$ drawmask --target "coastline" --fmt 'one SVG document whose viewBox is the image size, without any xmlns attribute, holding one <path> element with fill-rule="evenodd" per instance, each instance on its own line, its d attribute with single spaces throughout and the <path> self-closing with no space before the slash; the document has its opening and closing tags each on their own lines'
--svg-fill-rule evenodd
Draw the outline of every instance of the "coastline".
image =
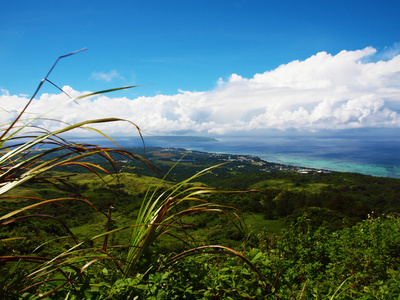
<svg viewBox="0 0 400 300">
<path fill-rule="evenodd" d="M 144 136 L 145 147 L 177 148 L 210 153 L 241 155 L 251 155 L 256 156 L 268 162 L 287 165 L 297 166 L 305 168 L 320 169 L 341 172 L 357 173 L 379 177 L 400 178 L 400 158 L 398 154 L 400 147 L 400 141 L 387 139 L 388 138 L 370 140 L 351 138 L 279 137 L 262 137 L 258 138 L 250 137 L 209 137 L 173 136 Z M 139 137 L 115 139 L 123 147 L 142 147 L 143 143 Z M 92 140 L 90 142 L 104 144 L 104 141 Z"/>
</svg>

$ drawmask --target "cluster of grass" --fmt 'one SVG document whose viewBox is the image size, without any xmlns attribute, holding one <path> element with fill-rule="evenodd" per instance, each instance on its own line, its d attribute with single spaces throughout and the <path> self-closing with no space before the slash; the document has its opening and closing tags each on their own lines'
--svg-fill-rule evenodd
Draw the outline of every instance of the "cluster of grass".
<svg viewBox="0 0 400 300">
<path fill-rule="evenodd" d="M 119 174 L 120 168 L 116 156 L 129 160 L 140 161 L 157 173 L 162 174 L 154 165 L 140 155 L 121 148 L 110 148 L 82 143 L 74 143 L 60 136 L 79 128 L 99 133 L 93 126 L 98 123 L 125 121 L 114 118 L 88 120 L 75 124 L 66 124 L 62 129 L 52 132 L 37 126 L 35 122 L 46 117 L 46 113 L 33 119 L 25 117 L 30 104 L 44 83 L 48 82 L 59 88 L 47 78 L 59 60 L 79 52 L 78 51 L 59 57 L 19 115 L 10 124 L 3 124 L 0 134 L 0 193 L 3 206 L 0 218 L 2 247 L 0 255 L 1 281 L 1 297 L 8 299 L 33 298 L 59 298 L 61 294 L 64 299 L 85 298 L 87 290 L 96 289 L 97 282 L 91 280 L 101 275 L 118 279 L 140 283 L 169 262 L 150 250 L 152 246 L 161 236 L 168 235 L 184 241 L 185 249 L 189 249 L 193 244 L 186 234 L 186 241 L 180 236 L 188 226 L 187 221 L 196 214 L 211 212 L 224 213 L 236 227 L 240 227 L 240 222 L 232 209 L 211 203 L 206 197 L 216 191 L 200 186 L 188 185 L 199 177 L 212 171 L 215 167 L 208 168 L 180 182 L 172 184 L 165 183 L 168 173 L 149 187 L 148 179 L 142 178 L 134 181 L 141 187 L 130 186 L 128 174 Z M 132 195 L 126 192 L 110 195 L 108 187 L 121 188 L 120 178 L 124 175 L 129 189 L 141 191 L 144 197 L 140 200 L 134 199 L 131 222 L 120 211 L 116 213 L 113 204 L 119 198 L 129 199 Z M 81 167 L 97 176 L 101 184 L 96 185 L 84 178 L 77 176 L 75 183 L 71 179 L 74 174 L 56 173 L 64 168 L 71 171 Z M 87 94 L 67 101 L 78 101 L 83 98 L 132 87 L 131 86 Z M 95 155 L 108 162 L 107 168 L 87 160 Z M 232 254 L 243 259 L 243 255 L 229 248 L 219 247 L 220 253 Z M 124 226 L 117 226 L 116 220 L 125 217 Z M 95 195 L 83 195 L 82 190 L 96 191 Z M 137 130 L 141 136 L 139 127 L 132 122 L 126 121 Z M 185 252 L 178 257 L 185 257 L 193 252 Z M 203 252 L 204 248 L 195 248 L 191 250 Z M 15 194 L 11 193 L 19 187 L 23 187 Z M 17 228 L 20 223 L 26 224 L 21 229 Z M 35 194 L 28 194 L 36 186 Z M 56 191 L 45 187 L 56 187 Z M 123 244 L 117 243 L 120 239 L 124 240 Z M 218 246 L 210 246 L 206 249 L 211 249 Z M 40 146 L 45 149 L 37 151 Z M 76 232 L 70 231 L 73 226 Z M 32 189 L 24 190 L 24 186 Z"/>
<path fill-rule="evenodd" d="M 136 299 L 201 299 L 379 299 L 397 299 L 400 295 L 400 264 L 398 260 L 400 249 L 400 219 L 395 216 L 379 217 L 373 216 L 353 226 L 339 230 L 331 231 L 328 226 L 316 226 L 312 221 L 312 213 L 304 213 L 295 220 L 281 234 L 274 236 L 264 232 L 260 232 L 244 245 L 241 251 L 252 265 L 236 257 L 218 255 L 224 247 L 203 248 L 203 253 L 189 251 L 178 263 L 171 257 L 164 267 L 147 273 L 145 277 L 121 277 L 112 270 L 108 264 L 104 263 L 101 268 L 90 268 L 85 271 L 85 281 L 79 285 L 80 296 L 70 285 L 54 293 L 50 299 Z M 153 266 L 159 263 L 150 256 L 146 256 Z M 25 299 L 30 299 L 34 294 L 24 293 Z M 257 269 L 260 274 L 256 273 L 251 265 Z"/>
</svg>

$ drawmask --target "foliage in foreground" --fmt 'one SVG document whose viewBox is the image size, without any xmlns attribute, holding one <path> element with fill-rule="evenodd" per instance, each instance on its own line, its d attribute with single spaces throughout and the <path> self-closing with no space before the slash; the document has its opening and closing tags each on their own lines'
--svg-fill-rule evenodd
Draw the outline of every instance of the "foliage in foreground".
<svg viewBox="0 0 400 300">
<path fill-rule="evenodd" d="M 260 270 L 262 277 L 257 276 L 248 265 L 236 257 L 224 257 L 208 254 L 187 257 L 178 263 L 174 263 L 145 277 L 127 278 L 117 278 L 106 267 L 88 270 L 80 285 L 75 287 L 75 292 L 71 287 L 67 287 L 53 295 L 50 299 L 80 299 L 76 296 L 76 289 L 84 299 L 145 299 L 318 299 L 398 299 L 400 295 L 400 217 L 371 217 L 353 227 L 331 232 L 325 227 L 313 228 L 310 221 L 310 215 L 304 214 L 287 230 L 279 237 L 271 238 L 260 233 L 257 240 L 260 246 L 246 250 L 246 257 Z"/>
<path fill-rule="evenodd" d="M 0 252 L 0 269 L 2 273 L 1 296 L 7 299 L 24 297 L 30 293 L 39 298 L 58 297 L 57 293 L 67 293 L 64 297 L 69 298 L 71 294 L 81 299 L 86 297 L 87 289 L 94 289 L 99 283 L 91 281 L 100 272 L 105 276 L 110 273 L 114 278 L 133 280 L 150 277 L 160 265 L 157 261 L 157 255 L 152 255 L 150 248 L 159 237 L 169 234 L 174 236 L 174 231 L 184 231 L 188 225 L 183 220 L 186 216 L 206 212 L 218 212 L 230 216 L 235 226 L 240 226 L 236 214 L 229 209 L 209 202 L 202 196 L 216 192 L 211 189 L 200 187 L 187 187 L 188 182 L 214 169 L 209 168 L 162 191 L 156 188 L 153 193 L 149 191 L 142 203 L 137 218 L 125 227 L 112 228 L 112 211 L 114 207 L 110 206 L 105 210 L 97 207 L 77 190 L 65 176 L 55 176 L 48 171 L 56 168 L 68 166 L 81 166 L 100 176 L 99 172 L 109 173 L 105 168 L 84 160 L 90 156 L 99 155 L 111 165 L 116 176 L 120 169 L 117 162 L 110 154 L 117 153 L 129 159 L 138 160 L 157 170 L 150 162 L 138 155 L 120 148 L 107 148 L 94 145 L 73 143 L 60 136 L 76 129 L 85 129 L 100 133 L 97 129 L 88 126 L 99 123 L 125 121 L 114 118 L 88 120 L 75 124 L 67 124 L 59 130 L 52 131 L 36 126 L 34 122 L 45 118 L 45 114 L 31 118 L 25 118 L 28 107 L 44 83 L 49 82 L 48 77 L 59 59 L 81 52 L 78 51 L 59 57 L 24 108 L 12 122 L 0 126 L 0 196 L 7 202 L 7 207 L 1 207 L 0 226 L 14 226 L 22 220 L 30 219 L 51 220 L 62 226 L 66 233 L 65 237 L 58 234 L 40 236 L 36 248 L 23 250 L 27 253 L 16 253 L 11 245 L 15 242 L 24 243 L 28 236 L 8 236 L 7 230 L 0 240 L 4 247 Z M 59 217 L 59 211 L 73 213 L 76 203 L 83 203 L 86 209 L 95 211 L 104 220 L 105 230 L 95 234 L 82 241 L 72 232 L 63 219 Z M 34 182 L 55 186 L 66 193 L 62 197 L 49 199 L 29 196 L 14 196 L 7 193 L 25 184 Z M 129 243 L 122 245 L 115 245 L 110 242 L 109 237 L 120 231 L 131 231 L 131 238 Z M 58 254 L 41 252 L 44 245 L 68 239 L 69 245 L 56 249 Z M 251 266 L 253 265 L 241 254 L 229 248 L 209 245 L 209 249 L 218 248 L 220 253 L 237 256 Z M 83 98 L 132 87 L 120 88 L 87 94 L 67 101 L 76 101 Z M 52 215 L 43 213 L 47 206 L 57 206 L 56 215 Z M 140 130 L 134 123 L 128 122 L 137 128 L 140 135 Z M 184 252 L 181 257 L 193 254 Z M 37 152 L 39 147 L 49 147 Z M 61 121 L 51 120 L 63 125 Z M 194 248 L 196 252 L 202 248 Z M 185 243 L 190 247 L 190 241 Z"/>
</svg>

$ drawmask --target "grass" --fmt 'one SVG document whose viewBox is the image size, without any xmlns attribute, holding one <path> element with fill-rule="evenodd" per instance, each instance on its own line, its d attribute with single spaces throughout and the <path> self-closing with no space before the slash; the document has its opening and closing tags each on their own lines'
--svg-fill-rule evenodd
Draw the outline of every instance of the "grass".
<svg viewBox="0 0 400 300">
<path fill-rule="evenodd" d="M 284 221 L 280 219 L 276 220 L 265 220 L 261 214 L 246 214 L 242 216 L 243 220 L 243 223 L 246 224 L 246 227 L 248 231 L 254 233 L 265 232 L 267 235 L 274 236 L 278 234 L 282 231 L 282 229 L 287 227 L 288 226 L 284 224 Z"/>
<path fill-rule="evenodd" d="M 296 192 L 302 191 L 311 193 L 316 194 L 321 192 L 325 187 L 329 186 L 329 184 L 323 183 L 303 183 L 298 185 L 294 182 L 290 180 L 286 179 L 268 179 L 255 184 L 250 188 L 262 190 L 266 188 L 270 188 L 278 190 L 290 190 Z"/>
<path fill-rule="evenodd" d="M 66 299 L 73 295 L 80 299 L 84 297 L 84 290 L 96 286 L 84 275 L 89 272 L 99 273 L 106 269 L 116 279 L 142 278 L 167 263 L 160 259 L 151 259 L 151 248 L 159 238 L 167 235 L 180 239 L 180 235 L 189 236 L 185 231 L 194 215 L 202 213 L 221 213 L 238 229 L 242 229 L 240 219 L 233 208 L 210 203 L 208 196 L 218 192 L 201 185 L 190 185 L 201 177 L 219 166 L 210 167 L 180 182 L 172 184 L 167 182 L 168 173 L 160 180 L 120 173 L 121 167 L 113 157 L 113 153 L 131 160 L 141 162 L 160 175 L 159 170 L 145 158 L 121 148 L 108 148 L 90 144 L 72 142 L 61 137 L 65 133 L 70 133 L 77 129 L 85 129 L 101 135 L 112 141 L 109 137 L 95 128 L 95 124 L 111 122 L 125 122 L 134 127 L 141 137 L 140 128 L 132 122 L 115 118 L 87 120 L 74 124 L 62 124 L 63 128 L 52 132 L 35 126 L 35 122 L 46 117 L 46 113 L 33 118 L 25 118 L 26 111 L 44 83 L 48 82 L 57 88 L 48 78 L 59 60 L 77 54 L 81 50 L 59 57 L 46 75 L 25 107 L 11 123 L 2 125 L 0 133 L 0 194 L 3 198 L 1 202 L 7 206 L 7 198 L 20 207 L 1 207 L 4 213 L 0 215 L 1 225 L 18 224 L 23 220 L 29 222 L 32 233 L 24 233 L 24 227 L 13 236 L 2 237 L 0 242 L 7 246 L 1 252 L 0 263 L 7 266 L 1 268 L 5 279 L 1 293 L 11 299 L 30 293 L 33 297 L 46 298 L 56 293 Z M 174 262 L 188 256 L 216 251 L 220 254 L 234 255 L 246 262 L 257 272 L 250 262 L 241 254 L 229 248 L 215 245 L 190 248 L 191 242 L 185 244 L 185 252 L 171 258 Z M 138 201 L 130 198 L 130 191 L 146 193 L 134 211 L 134 218 L 118 208 L 118 201 Z M 84 98 L 134 87 L 130 86 L 91 93 L 67 100 L 66 103 L 79 101 Z M 79 167 L 89 171 L 91 175 L 62 174 L 56 170 L 63 168 Z M 89 162 L 85 158 L 98 155 L 109 167 Z M 37 186 L 34 198 L 29 198 L 30 192 L 22 187 L 27 184 Z M 90 191 L 95 189 L 103 195 L 107 199 L 95 199 Z M 22 266 L 23 273 L 15 274 L 15 268 Z M 86 195 L 79 190 L 83 186 L 89 191 Z M 11 190 L 21 199 L 17 202 L 15 197 L 10 195 Z M 29 242 L 29 247 L 17 242 L 23 240 Z M 125 189 L 115 189 L 115 195 L 112 187 L 122 186 L 121 182 Z M 55 233 L 50 236 L 42 234 L 48 230 Z M 21 246 L 14 252 L 13 246 Z M 99 183 L 92 183 L 95 177 Z M 42 146 L 43 151 L 35 151 Z M 130 241 L 125 243 L 127 235 Z M 77 216 L 71 220 L 70 215 Z"/>
</svg>

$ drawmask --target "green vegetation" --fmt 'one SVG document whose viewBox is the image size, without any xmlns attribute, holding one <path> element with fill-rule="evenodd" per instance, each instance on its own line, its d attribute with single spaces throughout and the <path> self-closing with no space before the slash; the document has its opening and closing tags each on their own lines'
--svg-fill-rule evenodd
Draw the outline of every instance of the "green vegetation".
<svg viewBox="0 0 400 300">
<path fill-rule="evenodd" d="M 400 295 L 400 200 L 399 179 L 381 178 L 348 173 L 311 171 L 307 174 L 299 173 L 296 168 L 265 162 L 252 156 L 212 154 L 179 149 L 147 148 L 103 148 L 88 144 L 76 144 L 61 138 L 60 134 L 95 123 L 122 121 L 113 118 L 87 121 L 53 132 L 35 127 L 35 119 L 24 119 L 25 108 L 15 121 L 2 127 L 0 145 L 0 299 L 381 299 L 399 299 Z"/>
<path fill-rule="evenodd" d="M 110 272 L 118 278 L 136 278 L 141 282 L 161 265 L 168 262 L 150 249 L 158 238 L 164 235 L 170 235 L 182 241 L 192 250 L 179 256 L 191 255 L 192 251 L 202 251 L 203 247 L 190 248 L 191 244 L 185 231 L 189 224 L 186 217 L 192 218 L 199 213 L 217 212 L 229 217 L 232 224 L 240 229 L 241 225 L 233 208 L 211 203 L 204 196 L 215 193 L 214 190 L 198 185 L 187 184 L 217 167 L 210 167 L 178 183 L 164 185 L 167 175 L 153 188 L 149 185 L 138 206 L 135 202 L 129 224 L 123 227 L 116 227 L 113 214 L 115 200 L 131 198 L 129 193 L 120 190 L 124 184 L 119 181 L 121 169 L 117 159 L 134 160 L 142 162 L 158 174 L 162 173 L 142 156 L 120 148 L 105 148 L 94 145 L 70 142 L 60 135 L 78 128 L 83 128 L 99 133 L 97 129 L 86 126 L 98 123 L 124 121 L 116 118 L 89 120 L 71 125 L 67 124 L 61 129 L 53 132 L 36 126 L 35 122 L 47 114 L 25 120 L 26 110 L 43 84 L 48 82 L 54 85 L 48 78 L 59 59 L 78 53 L 78 51 L 59 57 L 19 115 L 9 124 L 4 124 L 0 138 L 0 191 L 3 201 L 1 209 L 6 212 L 0 216 L 2 228 L 0 261 L 2 274 L 2 296 L 8 299 L 25 297 L 34 298 L 58 297 L 64 293 L 83 299 L 87 283 L 91 288 L 94 283 L 87 279 L 87 273 Z M 60 172 L 65 166 L 70 172 L 78 167 L 88 170 L 100 178 L 104 186 L 95 187 L 95 199 L 82 192 L 90 191 L 90 183 L 87 179 L 74 184 L 71 178 L 73 174 Z M 217 248 L 223 253 L 241 258 L 256 270 L 240 253 L 225 247 L 207 245 L 207 249 Z M 130 238 L 122 244 L 116 244 L 114 238 L 121 232 L 129 232 Z M 132 87 L 124 87 L 80 96 L 68 101 L 76 101 L 83 98 Z M 96 163 L 99 158 L 106 161 L 108 168 Z M 116 181 L 100 174 L 114 174 Z M 107 190 L 112 187 L 119 190 L 116 195 Z M 89 230 L 88 235 L 78 236 L 83 230 Z M 184 232 L 186 240 L 178 236 Z M 128 122 L 136 127 L 140 135 L 140 130 L 134 123 Z M 103 223 L 102 227 L 97 226 L 101 219 Z M 41 146 L 47 146 L 42 150 L 37 149 Z M 72 227 L 78 228 L 74 233 Z"/>
</svg>

